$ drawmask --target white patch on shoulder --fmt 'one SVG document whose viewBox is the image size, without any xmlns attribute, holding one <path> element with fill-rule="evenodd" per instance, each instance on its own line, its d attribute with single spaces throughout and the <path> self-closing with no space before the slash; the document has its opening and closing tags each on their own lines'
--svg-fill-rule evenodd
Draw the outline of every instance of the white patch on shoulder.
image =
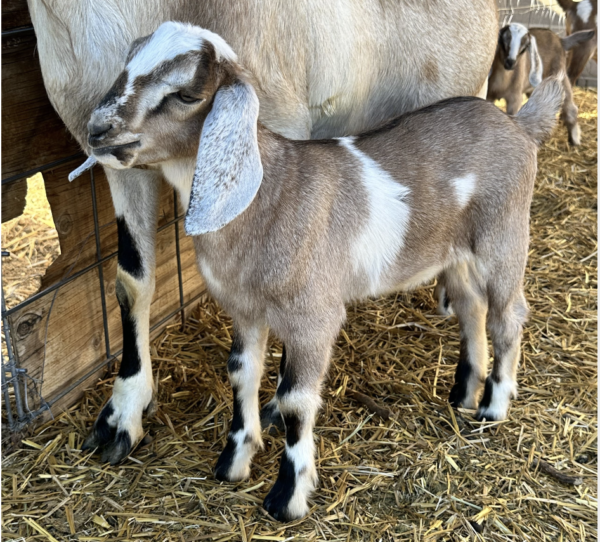
<svg viewBox="0 0 600 542">
<path fill-rule="evenodd" d="M 367 192 L 369 203 L 367 223 L 352 248 L 355 271 L 366 274 L 368 281 L 368 290 L 364 295 L 376 295 L 382 287 L 381 281 L 384 270 L 393 264 L 403 244 L 410 217 L 410 208 L 406 201 L 410 190 L 398 182 L 372 159 L 354 146 L 354 137 L 339 138 L 341 144 L 360 162 L 362 169 L 361 180 Z"/>
<path fill-rule="evenodd" d="M 183 160 L 183 159 L 171 160 L 160 163 L 160 167 L 165 178 L 170 185 L 177 189 L 184 214 L 188 211 L 194 170 L 196 165 L 194 159 Z"/>
<path fill-rule="evenodd" d="M 509 27 L 511 34 L 511 38 L 509 54 L 509 58 L 513 59 L 517 59 L 521 44 L 522 38 L 528 33 L 528 29 L 524 25 L 517 23 L 511 23 Z"/>
<path fill-rule="evenodd" d="M 590 0 L 581 0 L 577 5 L 576 11 L 579 18 L 585 23 L 587 23 L 589 19 L 593 9 L 592 5 Z"/>
<path fill-rule="evenodd" d="M 462 210 L 469 202 L 476 188 L 476 175 L 471 173 L 464 176 L 451 179 L 451 182 L 455 190 L 455 195 Z"/>
</svg>

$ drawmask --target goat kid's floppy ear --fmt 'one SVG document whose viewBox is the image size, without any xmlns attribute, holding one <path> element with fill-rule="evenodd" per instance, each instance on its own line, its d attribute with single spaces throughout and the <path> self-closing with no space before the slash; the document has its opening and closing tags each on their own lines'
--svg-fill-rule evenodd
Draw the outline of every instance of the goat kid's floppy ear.
<svg viewBox="0 0 600 542">
<path fill-rule="evenodd" d="M 529 81 L 531 85 L 535 88 L 540 84 L 542 80 L 543 70 L 543 66 L 541 58 L 538 51 L 536 40 L 534 36 L 530 36 L 530 42 L 528 46 L 531 66 L 529 76 Z"/>
<path fill-rule="evenodd" d="M 238 216 L 251 204 L 261 184 L 263 173 L 257 138 L 257 124 L 259 108 L 258 98 L 252 86 L 236 78 L 233 84 L 220 88 L 216 93 L 211 111 L 205 120 L 200 140 L 196 166 L 192 184 L 190 202 L 185 219 L 185 230 L 188 235 L 198 235 L 219 230 Z"/>
</svg>

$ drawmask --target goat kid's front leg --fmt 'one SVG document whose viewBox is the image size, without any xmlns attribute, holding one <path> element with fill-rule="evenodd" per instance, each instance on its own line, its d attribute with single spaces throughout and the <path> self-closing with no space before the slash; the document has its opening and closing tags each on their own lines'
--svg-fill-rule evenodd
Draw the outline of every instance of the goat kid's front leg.
<svg viewBox="0 0 600 542">
<path fill-rule="evenodd" d="M 286 343 L 287 355 L 283 377 L 276 393 L 276 397 L 285 426 L 286 434 L 285 448 L 282 456 L 277 480 L 265 499 L 264 508 L 278 521 L 291 521 L 305 516 L 309 510 L 307 499 L 315 488 L 318 480 L 315 463 L 315 447 L 313 433 L 316 418 L 321 402 L 320 393 L 321 383 L 329 361 L 331 348 L 329 344 L 321 347 Z"/>
<path fill-rule="evenodd" d="M 106 170 L 117 218 L 118 232 L 118 262 L 116 284 L 116 292 L 121 311 L 123 335 L 123 353 L 118 375 L 115 381 L 112 396 L 101 411 L 82 447 L 86 450 L 98 448 L 102 451 L 102 460 L 115 464 L 128 455 L 143 435 L 142 416 L 145 411 L 152 414 L 155 409 L 152 373 L 149 345 L 149 329 L 150 307 L 155 285 L 155 240 L 160 179 L 152 172 L 137 170 Z"/>
<path fill-rule="evenodd" d="M 258 394 L 263 370 L 268 330 L 267 326 L 240 326 L 237 321 L 234 325 L 234 337 L 228 362 L 228 371 L 234 397 L 233 406 L 233 418 L 226 445 L 217 462 L 215 469 L 215 476 L 218 480 L 235 482 L 249 478 L 251 461 L 256 451 L 263 448 L 259 410 L 259 399 Z"/>
</svg>

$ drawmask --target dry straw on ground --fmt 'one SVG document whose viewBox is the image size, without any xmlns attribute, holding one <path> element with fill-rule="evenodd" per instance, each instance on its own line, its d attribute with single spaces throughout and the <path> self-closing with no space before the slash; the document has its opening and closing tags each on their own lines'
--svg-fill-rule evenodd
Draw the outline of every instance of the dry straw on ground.
<svg viewBox="0 0 600 542">
<path fill-rule="evenodd" d="M 283 437 L 265 434 L 265 451 L 257 455 L 249 482 L 222 485 L 212 477 L 212 468 L 224 444 L 233 408 L 226 372 L 226 359 L 231 340 L 231 321 L 213 301 L 204 301 L 181 330 L 173 324 L 153 344 L 152 349 L 160 406 L 157 416 L 145 422 L 149 435 L 144 443 L 117 467 L 99 463 L 99 458 L 78 450 L 102 404 L 111 396 L 112 375 L 99 382 L 80 403 L 22 440 L 22 448 L 4 459 L 2 482 L 3 539 L 100 541 L 105 540 L 243 540 L 353 540 L 436 541 L 440 540 L 535 541 L 596 541 L 597 491 L 596 180 L 596 92 L 577 91 L 584 144 L 580 149 L 569 149 L 562 126 L 540 152 L 537 185 L 532 211 L 532 243 L 525 287 L 532 314 L 524 336 L 519 399 L 514 402 L 507 422 L 487 424 L 475 422 L 470 411 L 452 411 L 446 401 L 458 355 L 458 330 L 455 321 L 435 316 L 431 285 L 409 295 L 392 296 L 349 307 L 347 322 L 337 342 L 316 431 L 320 484 L 307 519 L 286 525 L 272 521 L 261 508 L 261 502 L 276 477 Z M 280 345 L 271 341 L 261 400 L 264 404 L 274 394 Z M 356 390 L 391 412 L 387 421 L 359 401 Z"/>
</svg>

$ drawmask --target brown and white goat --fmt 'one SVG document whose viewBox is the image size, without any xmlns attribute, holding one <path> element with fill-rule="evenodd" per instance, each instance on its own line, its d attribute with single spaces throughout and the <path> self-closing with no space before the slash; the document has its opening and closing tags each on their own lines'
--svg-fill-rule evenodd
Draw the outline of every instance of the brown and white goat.
<svg viewBox="0 0 600 542">
<path fill-rule="evenodd" d="M 308 513 L 307 498 L 317 483 L 313 430 L 320 403 L 320 389 L 348 302 L 392 291 L 411 289 L 442 274 L 460 325 L 461 347 L 450 403 L 477 410 L 476 419 L 498 420 L 506 418 L 510 399 L 516 395 L 516 377 L 522 328 L 527 312 L 522 285 L 528 250 L 529 210 L 536 172 L 537 144 L 551 132 L 562 98 L 560 81 L 547 79 L 514 119 L 485 101 L 469 97 L 450 99 L 400 117 L 383 127 L 355 137 L 310 141 L 288 140 L 258 123 L 259 103 L 250 75 L 241 67 L 234 52 L 219 36 L 194 26 L 171 22 L 162 24 L 154 34 L 135 43 L 125 69 L 90 118 L 89 143 L 97 160 L 113 168 L 151 167 L 160 170 L 181 195 L 187 233 L 194 236 L 199 266 L 210 292 L 233 317 L 234 335 L 228 368 L 234 396 L 232 424 L 226 447 L 216 464 L 215 475 L 220 480 L 237 481 L 249 478 L 252 456 L 263 446 L 258 393 L 269 329 L 286 345 L 276 397 L 262 412 L 271 422 L 282 417 L 287 437 L 279 474 L 263 505 L 277 520 L 292 520 Z M 489 377 L 486 323 L 494 346 L 494 365 Z M 125 282 L 120 296 L 126 304 L 130 296 Z"/>
<path fill-rule="evenodd" d="M 566 29 L 567 35 L 580 31 L 587 30 L 594 30 L 597 34 L 597 0 L 581 0 L 579 3 L 572 0 L 558 0 L 558 2 L 565 12 L 566 20 Z M 583 71 L 586 65 L 597 50 L 597 38 L 579 44 L 575 46 L 568 52 L 567 59 L 567 71 L 569 79 L 572 85 L 576 84 L 577 80 Z"/>
<path fill-rule="evenodd" d="M 578 32 L 562 39 L 549 29 L 535 28 L 528 29 L 517 22 L 501 28 L 497 49 L 488 83 L 487 99 L 493 101 L 504 98 L 506 102 L 507 113 L 512 116 L 518 112 L 522 104 L 524 94 L 530 95 L 533 90 L 543 79 L 566 72 L 566 52 L 577 44 L 590 40 L 594 35 L 594 31 Z M 580 145 L 580 131 L 577 121 L 578 108 L 573 101 L 572 87 L 567 77 L 562 79 L 564 90 L 564 99 L 561 117 L 567 126 L 570 144 Z"/>
</svg>

